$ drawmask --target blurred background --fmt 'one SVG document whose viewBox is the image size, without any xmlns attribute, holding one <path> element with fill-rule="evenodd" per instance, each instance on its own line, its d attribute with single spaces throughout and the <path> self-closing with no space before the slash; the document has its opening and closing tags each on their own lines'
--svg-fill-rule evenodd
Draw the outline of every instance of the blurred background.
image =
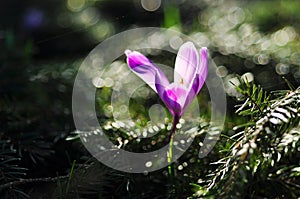
<svg viewBox="0 0 300 199">
<path fill-rule="evenodd" d="M 217 74 L 223 79 L 228 98 L 228 116 L 227 129 L 231 128 L 244 119 L 234 116 L 236 102 L 241 96 L 230 82 L 239 83 L 236 75 L 260 85 L 267 91 L 279 90 L 289 88 L 286 80 L 296 88 L 300 83 L 300 2 L 279 0 L 270 1 L 198 0 L 122 0 L 118 1 L 108 0 L 61 0 L 41 1 L 29 0 L 25 1 L 5 0 L 0 2 L 0 135 L 3 157 L 12 162 L 8 165 L 3 160 L 0 175 L 0 183 L 4 184 L 22 178 L 31 179 L 49 177 L 54 179 L 44 179 L 37 190 L 37 184 L 30 183 L 3 190 L 2 195 L 9 198 L 27 197 L 37 198 L 48 197 L 43 190 L 56 190 L 56 185 L 59 181 L 54 177 L 68 175 L 75 159 L 79 165 L 91 158 L 80 142 L 71 142 L 67 139 L 73 134 L 75 129 L 72 116 L 71 104 L 72 88 L 77 71 L 83 60 L 93 48 L 107 38 L 128 29 L 139 27 L 158 27 L 169 28 L 186 34 L 196 41 L 198 46 L 207 46 L 211 57 L 218 67 Z M 101 186 L 92 190 L 98 194 L 96 198 L 115 196 L 117 198 L 133 198 L 131 186 L 128 175 L 119 176 L 106 168 L 100 170 L 102 180 L 114 174 L 117 183 L 104 181 Z M 100 86 L 99 95 L 99 120 L 107 120 L 110 116 L 107 104 L 109 92 Z M 181 38 L 173 37 L 161 40 L 158 45 L 171 47 L 176 51 L 183 42 Z M 142 192 L 150 197 L 163 177 L 156 174 L 145 177 L 153 189 Z M 181 193 L 184 198 L 192 195 L 193 191 L 187 187 Z M 25 170 L 14 172 L 11 165 L 17 165 Z M 173 57 L 165 63 L 173 64 L 175 57 Z M 123 57 L 115 63 L 126 63 Z M 112 193 L 117 187 L 121 187 L 118 193 Z M 187 182 L 197 182 L 196 177 Z M 106 190 L 101 192 L 102 196 L 95 190 Z M 157 59 L 165 59 L 164 54 Z M 162 187 L 158 191 L 164 192 Z"/>
</svg>

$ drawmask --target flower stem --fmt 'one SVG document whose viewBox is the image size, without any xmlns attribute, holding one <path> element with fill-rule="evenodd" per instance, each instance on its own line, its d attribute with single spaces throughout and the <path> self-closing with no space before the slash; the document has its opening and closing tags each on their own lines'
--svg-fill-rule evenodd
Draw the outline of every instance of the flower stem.
<svg viewBox="0 0 300 199">
<path fill-rule="evenodd" d="M 169 165 L 168 166 L 168 171 L 170 182 L 171 184 L 175 184 L 173 183 L 174 179 L 174 168 L 172 163 L 173 153 L 173 143 L 176 129 L 176 125 L 178 124 L 180 117 L 175 115 L 173 119 L 173 125 L 172 127 L 170 136 L 169 141 L 169 148 L 168 152 L 167 159 Z"/>
</svg>

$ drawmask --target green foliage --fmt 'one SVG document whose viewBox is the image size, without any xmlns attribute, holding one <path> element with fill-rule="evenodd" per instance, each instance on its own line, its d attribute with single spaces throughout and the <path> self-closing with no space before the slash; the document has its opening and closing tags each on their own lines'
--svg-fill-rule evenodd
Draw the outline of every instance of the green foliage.
<svg viewBox="0 0 300 199">
<path fill-rule="evenodd" d="M 299 194 L 299 159 L 300 133 L 299 129 L 300 113 L 300 87 L 294 90 L 283 91 L 267 94 L 260 86 L 240 80 L 240 85 L 235 88 L 243 95 L 245 102 L 239 106 L 237 113 L 249 119 L 249 122 L 234 128 L 235 134 L 230 138 L 231 145 L 229 153 L 216 162 L 220 166 L 211 174 L 213 177 L 209 181 L 207 188 L 209 194 L 217 194 L 226 198 L 255 198 L 260 197 L 275 198 L 285 196 L 289 198 L 296 198 Z M 276 190 L 269 188 L 275 186 Z M 201 192 L 204 196 L 208 194 Z"/>
<path fill-rule="evenodd" d="M 167 6 L 165 6 L 164 11 L 164 26 L 165 28 L 169 28 L 173 26 L 176 26 L 179 30 L 181 29 L 181 25 L 180 12 L 179 7 L 171 4 Z"/>
<path fill-rule="evenodd" d="M 6 184 L 23 177 L 26 175 L 26 169 L 19 166 L 18 164 L 20 160 L 21 159 L 16 157 L 16 151 L 9 142 L 8 140 L 4 141 L 0 140 L 0 148 L 1 146 L 0 155 L 0 185 Z M 3 192 L 1 185 L 0 188 L 0 193 L 3 198 L 29 198 L 29 196 L 17 187 L 12 185 L 7 190 Z"/>
<path fill-rule="evenodd" d="M 300 20 L 299 11 L 300 2 L 298 1 L 290 1 L 276 0 L 274 1 L 263 1 L 251 2 L 249 5 L 249 9 L 252 13 L 253 12 L 255 11 L 255 15 L 253 17 L 253 21 L 254 23 L 259 25 L 260 29 L 267 31 L 271 29 L 277 28 L 285 24 L 289 25 L 294 20 Z M 282 20 L 278 21 L 274 20 L 274 15 L 278 15 L 276 16 Z M 269 9 L 271 7 L 274 9 Z M 276 4 L 276 6 L 273 5 Z"/>
</svg>

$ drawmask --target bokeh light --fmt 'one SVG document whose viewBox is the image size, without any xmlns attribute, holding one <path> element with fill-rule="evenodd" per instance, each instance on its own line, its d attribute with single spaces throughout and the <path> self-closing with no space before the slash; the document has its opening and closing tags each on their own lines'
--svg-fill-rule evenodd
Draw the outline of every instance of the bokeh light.
<svg viewBox="0 0 300 199">
<path fill-rule="evenodd" d="M 35 8 L 31 8 L 25 13 L 24 20 L 24 24 L 26 28 L 32 29 L 37 28 L 42 25 L 42 23 L 44 19 L 44 15 L 43 11 Z"/>
<path fill-rule="evenodd" d="M 85 2 L 85 0 L 67 0 L 67 5 L 68 9 L 74 12 L 76 12 L 80 11 L 84 8 Z"/>
<path fill-rule="evenodd" d="M 158 10 L 161 5 L 161 0 L 141 0 L 141 4 L 143 8 L 147 11 L 148 11 L 152 12 Z"/>
</svg>

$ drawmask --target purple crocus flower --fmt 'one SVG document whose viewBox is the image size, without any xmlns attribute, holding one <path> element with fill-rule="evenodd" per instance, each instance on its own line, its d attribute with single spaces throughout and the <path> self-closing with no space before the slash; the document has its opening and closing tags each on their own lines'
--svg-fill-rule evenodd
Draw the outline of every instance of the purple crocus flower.
<svg viewBox="0 0 300 199">
<path fill-rule="evenodd" d="M 180 48 L 175 63 L 174 82 L 170 84 L 163 71 L 142 54 L 136 51 L 125 50 L 125 53 L 127 57 L 127 62 L 130 69 L 148 84 L 160 97 L 171 113 L 174 118 L 173 124 L 176 125 L 179 119 L 184 113 L 186 109 L 191 103 L 202 87 L 205 81 L 208 71 L 208 63 L 207 48 L 204 47 L 200 49 L 199 54 L 192 42 L 185 42 Z"/>
</svg>

